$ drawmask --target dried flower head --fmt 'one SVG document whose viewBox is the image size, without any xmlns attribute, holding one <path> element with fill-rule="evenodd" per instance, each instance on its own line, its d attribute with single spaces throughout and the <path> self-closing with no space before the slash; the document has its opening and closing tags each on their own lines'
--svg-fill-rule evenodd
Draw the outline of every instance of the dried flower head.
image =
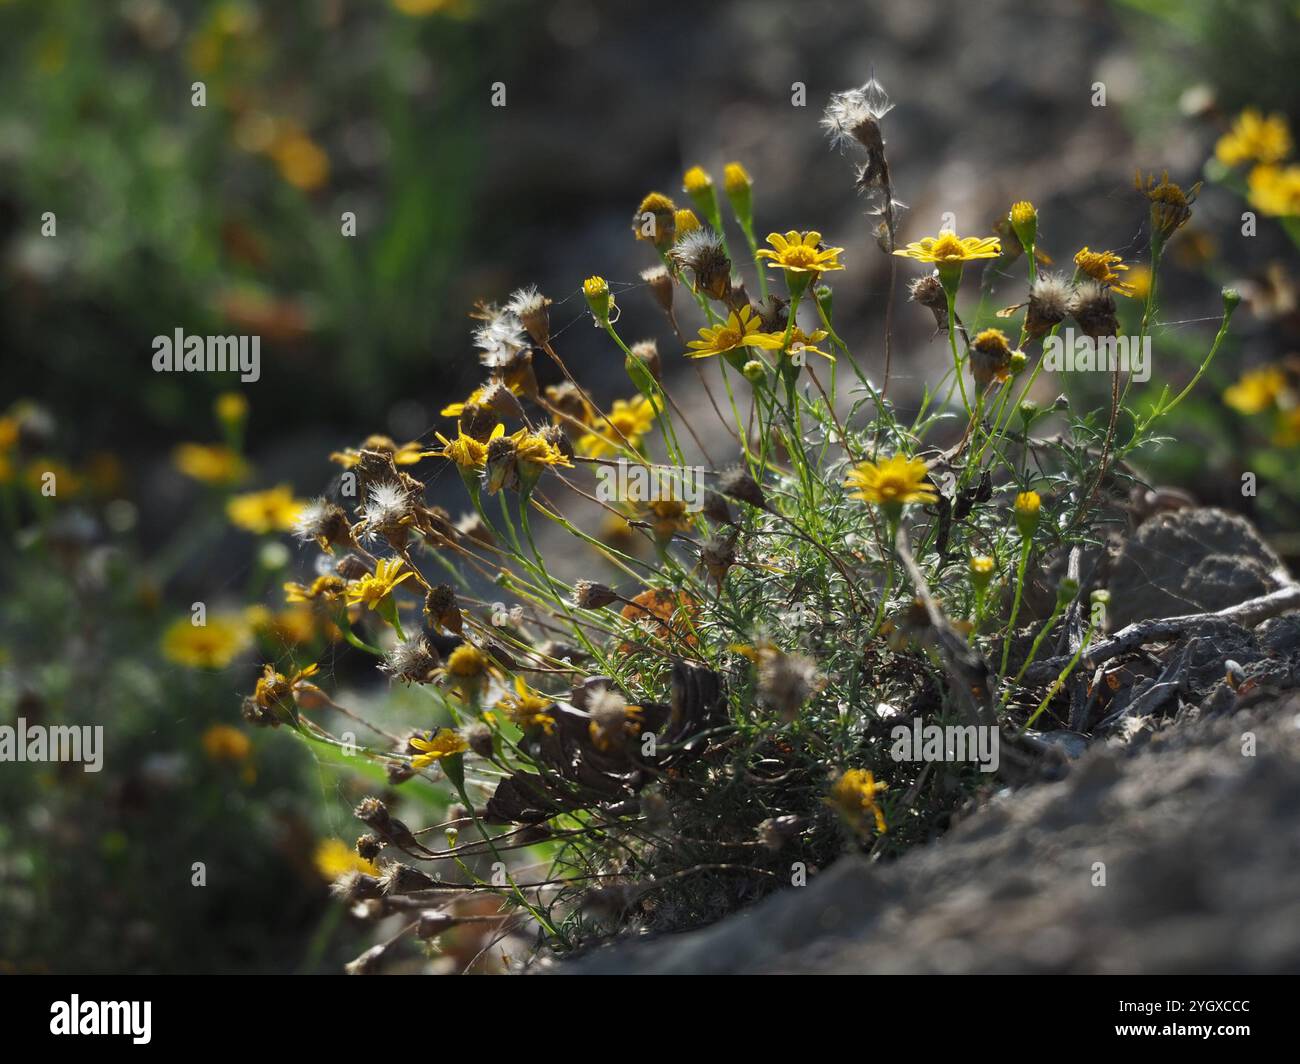
<svg viewBox="0 0 1300 1064">
<path fill-rule="evenodd" d="M 723 300 L 729 291 L 731 283 L 731 264 L 721 235 L 711 229 L 700 228 L 688 233 L 679 239 L 669 252 L 670 258 L 679 269 L 690 270 L 693 276 L 695 289 L 716 300 Z"/>
<path fill-rule="evenodd" d="M 1108 287 L 1088 280 L 1077 286 L 1069 302 L 1069 311 L 1085 334 L 1093 338 L 1118 335 L 1119 325 L 1114 300 Z"/>
<path fill-rule="evenodd" d="M 1158 183 L 1152 173 L 1144 179 L 1139 169 L 1135 182 L 1137 190 L 1145 195 L 1150 202 L 1151 220 L 1153 233 L 1161 239 L 1167 239 L 1191 218 L 1191 205 L 1195 202 L 1201 187 L 1200 181 L 1185 192 L 1178 184 L 1169 181 L 1167 171 L 1163 172 Z"/>
</svg>

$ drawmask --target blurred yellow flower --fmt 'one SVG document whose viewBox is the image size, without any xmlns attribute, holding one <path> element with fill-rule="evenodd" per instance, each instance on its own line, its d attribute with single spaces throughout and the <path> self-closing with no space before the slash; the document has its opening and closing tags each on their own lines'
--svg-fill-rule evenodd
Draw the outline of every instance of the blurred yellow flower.
<svg viewBox="0 0 1300 1064">
<path fill-rule="evenodd" d="M 1300 216 L 1300 164 L 1284 167 L 1264 165 L 1254 167 L 1248 176 L 1248 198 L 1251 205 L 1266 215 L 1277 217 L 1291 217 Z"/>
<path fill-rule="evenodd" d="M 608 422 L 599 417 L 592 431 L 580 437 L 576 445 L 577 451 L 584 456 L 596 458 L 616 452 L 622 444 L 618 434 L 633 448 L 637 447 L 642 437 L 652 429 L 655 417 L 654 406 L 645 396 L 640 395 L 629 401 L 617 398 L 608 414 Z"/>
<path fill-rule="evenodd" d="M 216 486 L 226 486 L 239 482 L 247 475 L 248 468 L 243 458 L 231 448 L 223 445 L 207 445 L 195 443 L 184 443 L 177 446 L 173 453 L 173 463 L 181 473 L 203 483 Z"/>
<path fill-rule="evenodd" d="M 1223 135 L 1216 144 L 1215 153 L 1220 162 L 1228 166 L 1234 166 L 1246 162 L 1277 163 L 1290 153 L 1292 146 L 1291 136 L 1285 116 L 1278 112 L 1265 117 L 1255 108 L 1247 108 L 1238 116 L 1229 132 Z"/>
<path fill-rule="evenodd" d="M 319 843 L 313 855 L 313 864 L 324 879 L 331 882 L 348 873 L 355 871 L 370 875 L 378 875 L 378 869 L 373 863 L 362 858 L 340 838 L 327 838 Z"/>
<path fill-rule="evenodd" d="M 1130 268 L 1124 264 L 1121 256 L 1111 251 L 1092 251 L 1085 245 L 1074 257 L 1075 264 L 1080 272 L 1100 284 L 1108 284 L 1115 293 L 1131 297 L 1134 293 L 1132 287 L 1120 275 L 1119 271 L 1126 271 Z"/>
<path fill-rule="evenodd" d="M 1239 380 L 1224 391 L 1223 398 L 1226 404 L 1244 415 L 1256 415 L 1272 407 L 1278 398 L 1286 389 L 1286 377 L 1278 367 L 1270 366 L 1245 372 Z"/>
<path fill-rule="evenodd" d="M 201 743 L 207 757 L 214 761 L 224 761 L 239 762 L 248 757 L 252 748 L 251 740 L 241 731 L 231 726 L 218 724 L 210 727 L 201 736 Z"/>
<path fill-rule="evenodd" d="M 871 770 L 852 769 L 843 773 L 833 786 L 829 803 L 835 808 L 856 828 L 864 826 L 866 814 L 872 815 L 877 832 L 884 834 L 887 830 L 887 824 L 877 798 L 878 794 L 888 789 L 887 783 L 876 781 Z"/>
<path fill-rule="evenodd" d="M 251 632 L 242 618 L 234 616 L 212 616 L 202 625 L 194 625 L 190 617 L 177 618 L 164 632 L 161 647 L 164 657 L 173 662 L 190 668 L 219 669 L 229 666 L 251 641 Z"/>
<path fill-rule="evenodd" d="M 268 490 L 237 495 L 227 501 L 226 509 L 229 520 L 236 526 L 259 535 L 293 530 L 296 521 L 306 505 L 306 501 L 293 496 L 291 485 L 283 484 Z"/>
</svg>

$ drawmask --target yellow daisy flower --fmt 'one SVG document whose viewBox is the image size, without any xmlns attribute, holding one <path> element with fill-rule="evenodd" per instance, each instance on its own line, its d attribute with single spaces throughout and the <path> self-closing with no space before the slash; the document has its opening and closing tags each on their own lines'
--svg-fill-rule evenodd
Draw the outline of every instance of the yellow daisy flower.
<svg viewBox="0 0 1300 1064">
<path fill-rule="evenodd" d="M 469 749 L 468 742 L 455 730 L 448 728 L 442 728 L 428 740 L 417 735 L 409 740 L 410 746 L 422 752 L 411 759 L 411 767 L 420 770 L 446 757 L 462 754 Z"/>
<path fill-rule="evenodd" d="M 1109 285 L 1114 292 L 1131 298 L 1135 294 L 1132 286 L 1119 276 L 1119 271 L 1126 271 L 1130 268 L 1124 264 L 1121 256 L 1111 251 L 1092 251 L 1085 245 L 1074 257 L 1075 264 L 1079 271 L 1099 283 Z"/>
<path fill-rule="evenodd" d="M 888 509 L 898 509 L 907 504 L 922 504 L 938 502 L 938 495 L 928 481 L 928 467 L 924 459 L 907 457 L 899 454 L 879 462 L 865 461 L 856 464 L 848 471 L 844 487 L 852 489 L 848 497 L 876 504 Z"/>
<path fill-rule="evenodd" d="M 792 329 L 788 345 L 786 344 L 784 331 L 768 333 L 757 333 L 753 336 L 751 345 L 766 350 L 780 351 L 784 347 L 788 356 L 800 352 L 818 355 L 831 361 L 835 361 L 834 356 L 816 346 L 829 335 L 825 330 L 815 330 L 811 333 L 807 333 L 799 326 Z"/>
<path fill-rule="evenodd" d="M 555 723 L 553 715 L 548 710 L 554 705 L 554 700 L 529 688 L 521 677 L 516 677 L 514 684 L 514 692 L 503 695 L 496 705 L 518 728 L 540 727 L 547 735 L 553 733 Z"/>
<path fill-rule="evenodd" d="M 699 340 L 688 342 L 687 357 L 694 358 L 710 357 L 748 346 L 758 346 L 754 336 L 761 330 L 761 322 L 751 306 L 745 306 L 739 311 L 732 311 L 724 324 L 699 329 Z"/>
<path fill-rule="evenodd" d="M 458 422 L 458 437 L 454 440 L 449 440 L 440 433 L 435 433 L 436 437 L 443 445 L 442 451 L 432 452 L 435 456 L 446 458 L 455 463 L 462 471 L 482 469 L 487 462 L 488 445 L 465 433 Z M 493 429 L 489 440 L 493 440 L 504 435 L 505 428 L 504 424 L 499 424 Z"/>
<path fill-rule="evenodd" d="M 943 232 L 937 237 L 927 237 L 918 242 L 910 243 L 904 248 L 895 250 L 893 254 L 936 265 L 958 265 L 975 260 L 997 258 L 1001 253 L 1000 241 L 995 237 L 968 237 L 962 238 L 951 232 Z"/>
<path fill-rule="evenodd" d="M 415 575 L 411 570 L 404 568 L 404 562 L 400 559 L 382 559 L 377 562 L 375 572 L 349 584 L 346 591 L 348 605 L 364 605 L 373 610 L 379 609 L 385 604 L 396 587 Z"/>
<path fill-rule="evenodd" d="M 838 261 L 838 256 L 844 249 L 839 247 L 821 248 L 821 233 L 814 231 L 803 233 L 790 231 L 783 236 L 777 233 L 768 234 L 767 240 L 773 249 L 762 249 L 756 252 L 756 257 L 767 259 L 770 267 L 780 268 L 790 273 L 818 273 L 846 268 Z"/>
</svg>

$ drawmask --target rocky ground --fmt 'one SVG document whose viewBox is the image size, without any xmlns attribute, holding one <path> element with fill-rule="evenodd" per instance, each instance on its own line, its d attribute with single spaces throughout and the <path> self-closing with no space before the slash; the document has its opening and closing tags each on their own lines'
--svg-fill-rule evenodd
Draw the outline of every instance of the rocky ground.
<svg viewBox="0 0 1300 1064">
<path fill-rule="evenodd" d="M 1133 656 L 1159 674 L 1178 661 L 1166 699 L 1140 698 L 1158 680 L 1144 676 L 1110 705 L 1137 710 L 1115 717 L 1056 781 L 999 790 L 942 838 L 888 866 L 849 856 L 808 881 L 700 932 L 607 945 L 560 969 L 590 974 L 641 973 L 1059 972 L 1110 973 L 1294 972 L 1300 969 L 1300 615 L 1294 612 L 1250 626 L 1219 620 L 1192 626 L 1181 636 L 1148 645 Z M 1152 518 L 1124 545 L 1114 567 L 1111 586 L 1126 592 L 1125 622 L 1188 614 L 1190 601 L 1215 610 L 1273 590 L 1288 579 L 1247 524 L 1214 511 L 1192 510 Z M 1139 607 L 1134 597 L 1138 571 L 1152 584 Z M 1240 666 L 1230 681 L 1228 660 Z"/>
</svg>

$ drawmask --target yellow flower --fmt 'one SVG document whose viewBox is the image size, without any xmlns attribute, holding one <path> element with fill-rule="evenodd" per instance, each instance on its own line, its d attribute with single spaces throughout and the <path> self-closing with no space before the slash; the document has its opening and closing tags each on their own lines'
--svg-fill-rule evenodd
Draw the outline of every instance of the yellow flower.
<svg viewBox="0 0 1300 1064">
<path fill-rule="evenodd" d="M 970 237 L 962 238 L 951 232 L 943 232 L 937 237 L 928 237 L 893 251 L 895 255 L 912 258 L 920 262 L 941 265 L 959 265 L 969 261 L 999 257 L 1001 253 L 1000 241 L 995 237 Z"/>
<path fill-rule="evenodd" d="M 317 603 L 332 605 L 342 600 L 346 590 L 346 583 L 341 577 L 329 574 L 325 574 L 316 578 L 309 587 L 293 582 L 286 582 L 283 586 L 286 603 Z"/>
<path fill-rule="evenodd" d="M 242 457 L 231 448 L 223 445 L 206 445 L 194 443 L 182 443 L 173 451 L 173 463 L 180 472 L 189 477 L 206 484 L 221 486 L 231 485 L 243 479 L 247 472 L 247 467 Z"/>
<path fill-rule="evenodd" d="M 324 879 L 331 882 L 348 873 L 355 871 L 370 875 L 378 875 L 378 870 L 373 863 L 362 858 L 340 838 L 322 839 L 314 851 L 313 862 L 317 870 Z"/>
<path fill-rule="evenodd" d="M 329 159 L 324 150 L 304 131 L 290 122 L 271 146 L 269 152 L 282 178 L 289 184 L 302 191 L 314 191 L 322 187 L 328 180 L 330 169 Z"/>
<path fill-rule="evenodd" d="M 1156 181 L 1154 174 L 1148 175 L 1145 181 L 1139 170 L 1136 177 L 1136 189 L 1148 197 L 1151 205 L 1151 218 L 1153 229 L 1161 238 L 1168 238 L 1191 218 L 1191 205 L 1195 201 L 1202 185 L 1198 182 L 1185 192 L 1178 184 L 1169 181 L 1167 171 L 1163 172 L 1160 181 Z"/>
<path fill-rule="evenodd" d="M 213 725 L 206 730 L 201 737 L 201 743 L 206 755 L 210 760 L 239 762 L 248 757 L 252 748 L 251 740 L 241 731 L 228 725 Z"/>
<path fill-rule="evenodd" d="M 994 559 L 988 556 L 978 555 L 971 558 L 969 562 L 969 573 L 972 585 L 978 589 L 984 589 L 991 580 L 995 567 Z"/>
<path fill-rule="evenodd" d="M 768 265 L 793 273 L 816 273 L 844 269 L 837 257 L 844 249 L 837 247 L 819 249 L 821 234 L 814 230 L 802 234 L 797 231 L 790 231 L 783 236 L 777 233 L 768 234 L 767 240 L 773 249 L 762 249 L 756 252 L 756 257 L 769 260 Z"/>
<path fill-rule="evenodd" d="M 1131 297 L 1135 294 L 1134 289 L 1119 276 L 1119 271 L 1126 271 L 1130 268 L 1124 264 L 1121 256 L 1111 251 L 1103 251 L 1093 252 L 1085 245 L 1074 257 L 1075 264 L 1079 271 L 1098 283 L 1109 285 L 1114 292 Z"/>
<path fill-rule="evenodd" d="M 1270 366 L 1244 373 L 1238 382 L 1227 388 L 1223 394 L 1225 403 L 1244 415 L 1256 415 L 1273 406 L 1286 389 L 1286 377 L 1278 367 Z"/>
<path fill-rule="evenodd" d="M 1216 157 L 1226 166 L 1235 166 L 1245 162 L 1274 163 L 1281 161 L 1290 153 L 1292 146 L 1291 136 L 1285 116 L 1278 112 L 1265 117 L 1255 108 L 1247 108 L 1235 120 L 1231 129 L 1218 140 L 1215 150 Z"/>
<path fill-rule="evenodd" d="M 468 699 L 486 687 L 492 670 L 491 659 L 479 647 L 464 641 L 452 651 L 439 671 L 446 677 L 462 696 Z"/>
<path fill-rule="evenodd" d="M 433 452 L 436 456 L 447 458 L 456 464 L 462 472 L 481 469 L 486 465 L 488 446 L 475 438 L 466 434 L 458 422 L 458 436 L 454 441 L 449 440 L 440 433 L 435 433 L 436 437 L 443 445 L 442 451 Z M 491 433 L 490 440 L 496 439 L 504 434 L 506 427 L 502 424 L 498 424 Z"/>
<path fill-rule="evenodd" d="M 684 208 L 675 211 L 674 238 L 679 239 L 691 232 L 699 230 L 703 227 L 693 210 Z"/>
<path fill-rule="evenodd" d="M 882 834 L 887 831 L 887 824 L 876 796 L 889 788 L 886 783 L 876 781 L 871 770 L 852 769 L 843 773 L 833 786 L 829 803 L 839 811 L 856 828 L 862 827 L 868 814 L 872 815 L 877 832 Z"/>
<path fill-rule="evenodd" d="M 924 460 L 898 454 L 880 462 L 864 461 L 851 468 L 846 478 L 845 487 L 853 489 L 849 497 L 880 505 L 888 509 L 896 509 L 910 503 L 933 503 L 938 501 L 938 496 L 927 480 L 928 468 Z"/>
<path fill-rule="evenodd" d="M 780 351 L 784 347 L 788 356 L 792 356 L 801 352 L 807 354 L 815 354 L 834 362 L 834 356 L 825 351 L 820 350 L 816 345 L 826 338 L 828 334 L 825 330 L 814 330 L 810 335 L 797 326 L 792 329 L 788 345 L 786 344 L 784 330 L 770 333 L 757 333 L 753 336 L 751 345 L 766 350 Z"/>
<path fill-rule="evenodd" d="M 455 730 L 448 728 L 441 728 L 431 739 L 425 739 L 419 736 L 412 737 L 409 742 L 412 747 L 423 752 L 411 759 L 411 767 L 420 770 L 446 757 L 462 754 L 469 748 L 467 741 Z"/>
<path fill-rule="evenodd" d="M 596 420 L 592 431 L 580 436 L 575 448 L 584 456 L 596 458 L 618 451 L 622 444 L 619 433 L 633 449 L 638 446 L 642 437 L 650 431 L 655 421 L 654 405 L 645 396 L 640 395 L 629 401 L 620 399 L 616 400 L 608 414 L 608 423 L 602 417 Z M 607 428 L 611 423 L 615 429 Z"/>
<path fill-rule="evenodd" d="M 1018 201 L 1011 207 L 1008 216 L 1012 229 L 1023 248 L 1032 248 L 1036 242 L 1038 217 L 1037 212 L 1033 204 L 1027 201 Z"/>
<path fill-rule="evenodd" d="M 1248 198 L 1251 205 L 1266 215 L 1276 217 L 1291 217 L 1300 216 L 1300 165 L 1292 165 L 1285 167 L 1262 165 L 1253 168 L 1248 176 Z"/>
<path fill-rule="evenodd" d="M 687 356 L 693 358 L 710 357 L 748 346 L 758 346 L 755 337 L 761 328 L 761 322 L 751 306 L 745 306 L 739 311 L 732 311 L 725 324 L 699 329 L 699 340 L 689 342 Z"/>
<path fill-rule="evenodd" d="M 404 569 L 404 562 L 400 559 L 384 559 L 377 562 L 375 573 L 367 575 L 348 585 L 346 593 L 348 605 L 364 605 L 373 610 L 379 609 L 390 601 L 390 596 L 396 587 L 415 575 L 410 569 Z"/>
<path fill-rule="evenodd" d="M 313 694 L 317 702 L 325 696 L 315 684 L 306 681 L 319 672 L 319 664 L 313 664 L 294 672 L 288 677 L 280 673 L 270 664 L 265 664 L 261 675 L 256 682 L 252 699 L 261 710 L 278 711 L 287 718 L 296 718 L 296 695 L 300 693 Z"/>
<path fill-rule="evenodd" d="M 1030 536 L 1038 525 L 1040 517 L 1041 501 L 1040 495 L 1034 491 L 1028 491 L 1017 494 L 1014 504 L 1014 511 L 1016 523 L 1021 534 L 1026 537 Z"/>
<path fill-rule="evenodd" d="M 397 466 L 414 464 L 429 454 L 420 443 L 414 441 L 399 445 L 387 435 L 372 435 L 362 442 L 359 448 L 348 448 L 340 452 L 331 452 L 329 459 L 347 469 L 355 468 L 361 462 L 361 451 L 375 451 L 388 455 Z"/>
<path fill-rule="evenodd" d="M 283 484 L 268 490 L 234 496 L 227 501 L 226 509 L 229 520 L 236 526 L 259 535 L 292 530 L 298 517 L 306 505 L 305 500 L 295 498 L 290 485 Z"/>
<path fill-rule="evenodd" d="M 164 657 L 173 662 L 190 668 L 219 669 L 227 667 L 250 644 L 251 634 L 243 619 L 233 616 L 215 616 L 207 618 L 204 625 L 194 625 L 190 617 L 179 618 L 164 631 L 161 648 Z"/>
<path fill-rule="evenodd" d="M 1149 293 L 1151 287 L 1152 275 L 1149 267 L 1145 265 L 1137 265 L 1130 270 L 1127 283 L 1132 298 L 1139 300 L 1145 300 Z"/>
<path fill-rule="evenodd" d="M 724 169 L 724 191 L 730 196 L 742 193 L 752 188 L 752 178 L 742 164 L 738 162 L 727 163 Z"/>
<path fill-rule="evenodd" d="M 706 193 L 712 188 L 713 182 L 711 176 L 699 165 L 690 167 L 683 175 L 683 190 L 693 196 L 702 193 Z"/>
<path fill-rule="evenodd" d="M 599 324 L 606 324 L 615 305 L 615 301 L 606 279 L 594 274 L 583 282 L 583 293 L 593 315 Z"/>
<path fill-rule="evenodd" d="M 1278 420 L 1272 442 L 1277 446 L 1286 447 L 1294 446 L 1300 442 L 1300 407 L 1296 407 L 1284 413 Z"/>
<path fill-rule="evenodd" d="M 241 392 L 229 391 L 220 394 L 215 401 L 214 410 L 217 420 L 224 425 L 235 426 L 240 424 L 246 419 L 249 409 L 249 402 Z"/>
<path fill-rule="evenodd" d="M 504 694 L 496 705 L 518 728 L 540 727 L 547 735 L 553 732 L 555 724 L 553 715 L 547 711 L 553 706 L 554 700 L 529 688 L 520 676 L 515 678 L 514 685 L 514 694 Z"/>
</svg>

